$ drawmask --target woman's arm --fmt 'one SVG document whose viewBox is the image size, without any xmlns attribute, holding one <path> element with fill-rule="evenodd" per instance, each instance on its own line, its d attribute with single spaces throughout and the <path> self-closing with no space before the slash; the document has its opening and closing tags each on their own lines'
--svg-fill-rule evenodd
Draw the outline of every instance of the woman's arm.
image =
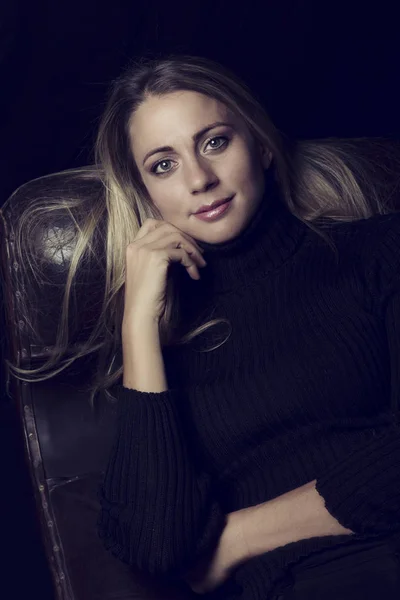
<svg viewBox="0 0 400 600">
<path fill-rule="evenodd" d="M 155 393 L 167 391 L 168 387 L 166 377 L 164 363 L 162 355 L 159 334 L 159 328 L 158 324 L 154 319 L 134 318 L 124 322 L 122 328 L 123 366 L 123 383 L 124 387 L 144 392 L 151 392 Z"/>
<path fill-rule="evenodd" d="M 238 517 L 227 523 L 225 534 L 220 544 L 220 555 L 227 555 L 226 564 L 237 563 L 284 545 L 307 538 L 329 535 L 352 534 L 352 530 L 345 527 L 326 509 L 324 500 L 315 488 L 316 480 L 290 491 L 270 501 L 238 511 Z M 124 324 L 123 333 L 124 375 L 124 386 L 145 392 L 162 392 L 168 390 L 159 340 L 158 325 L 152 321 L 142 320 Z M 236 539 L 236 543 L 242 546 L 232 553 L 232 544 L 223 542 L 225 540 Z M 242 533 L 240 540 L 237 535 L 238 521 L 241 525 Z"/>
<path fill-rule="evenodd" d="M 122 329 L 123 351 L 123 385 L 112 390 L 117 399 L 118 418 L 116 435 L 99 495 L 101 507 L 98 529 L 107 549 L 123 561 L 150 573 L 178 577 L 184 573 L 203 556 L 210 553 L 216 546 L 226 523 L 226 518 L 214 496 L 212 477 L 196 464 L 185 435 L 185 424 L 180 407 L 182 400 L 180 391 L 168 389 L 159 335 L 159 323 L 166 309 L 168 268 L 173 264 L 180 264 L 192 278 L 199 279 L 199 268 L 205 266 L 202 251 L 195 240 L 164 220 L 146 219 L 133 242 L 127 246 L 124 309 Z"/>
<path fill-rule="evenodd" d="M 269 551 L 281 546 L 304 539 L 322 536 L 353 534 L 351 530 L 344 527 L 329 513 L 325 506 L 324 500 L 316 490 L 314 480 L 267 502 L 238 511 L 240 515 L 240 520 L 244 544 L 242 550 L 247 559 Z"/>
<path fill-rule="evenodd" d="M 315 480 L 265 503 L 228 514 L 228 528 L 235 522 L 234 528 L 240 527 L 242 534 L 237 536 L 238 552 L 233 556 L 226 551 L 226 560 L 219 556 L 219 564 L 229 562 L 231 569 L 245 561 L 279 547 L 302 539 L 330 535 L 347 535 L 370 532 L 382 533 L 400 530 L 400 215 L 391 215 L 372 222 L 367 243 L 370 260 L 366 261 L 365 278 L 369 285 L 369 299 L 371 310 L 386 328 L 390 361 L 391 390 L 390 405 L 386 397 L 382 403 L 381 424 L 385 419 L 387 426 L 382 430 L 373 432 L 370 441 L 357 448 L 349 455 L 333 464 Z M 210 565 L 211 584 L 224 582 L 226 569 L 218 571 Z M 206 592 L 209 584 L 206 573 L 203 577 L 203 587 Z M 196 580 L 196 591 L 202 588 L 201 581 Z"/>
<path fill-rule="evenodd" d="M 208 563 L 200 562 L 185 578 L 195 593 L 206 593 L 221 585 L 235 568 L 253 558 L 290 543 L 303 539 L 328 535 L 343 535 L 354 533 L 343 527 L 325 508 L 324 501 L 316 490 L 315 480 L 266 502 L 227 514 L 227 526 L 220 539 L 216 552 L 210 557 Z"/>
<path fill-rule="evenodd" d="M 252 555 L 301 539 L 316 536 L 362 533 L 376 533 L 400 530 L 400 215 L 376 221 L 371 226 L 371 235 L 376 243 L 368 242 L 370 260 L 366 262 L 366 277 L 370 290 L 370 300 L 373 311 L 386 329 L 390 363 L 391 397 L 383 400 L 380 422 L 386 421 L 387 427 L 375 431 L 368 442 L 357 448 L 349 455 L 336 462 L 316 479 L 271 501 L 240 511 L 244 530 Z"/>
<path fill-rule="evenodd" d="M 226 525 L 226 518 L 214 497 L 211 476 L 195 469 L 179 412 L 179 391 L 167 390 L 167 385 L 157 326 L 145 319 L 123 324 L 124 384 L 115 390 L 118 401 L 119 418 L 116 437 L 99 497 L 102 508 L 98 524 L 99 532 L 107 549 L 120 559 L 152 574 L 180 577 L 203 557 L 215 549 Z"/>
</svg>

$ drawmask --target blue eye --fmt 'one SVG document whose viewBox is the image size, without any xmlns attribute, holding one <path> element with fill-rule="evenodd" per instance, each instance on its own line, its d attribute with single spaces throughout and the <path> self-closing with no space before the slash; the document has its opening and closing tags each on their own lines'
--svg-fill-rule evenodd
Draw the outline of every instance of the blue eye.
<svg viewBox="0 0 400 600">
<path fill-rule="evenodd" d="M 160 161 L 156 163 L 155 163 L 151 169 L 151 172 L 157 175 L 164 174 L 162 173 L 166 173 L 171 169 L 163 170 L 161 172 L 157 171 L 158 167 L 167 163 L 171 163 L 172 161 L 168 159 L 164 159 Z"/>
<path fill-rule="evenodd" d="M 226 144 L 228 140 L 225 136 L 217 136 L 211 139 L 210 139 L 206 145 L 206 147 L 210 145 L 213 142 L 220 140 L 222 140 L 222 143 L 218 143 L 220 144 L 216 146 L 211 146 L 211 149 L 215 149 L 216 150 L 221 148 L 226 145 Z"/>
</svg>

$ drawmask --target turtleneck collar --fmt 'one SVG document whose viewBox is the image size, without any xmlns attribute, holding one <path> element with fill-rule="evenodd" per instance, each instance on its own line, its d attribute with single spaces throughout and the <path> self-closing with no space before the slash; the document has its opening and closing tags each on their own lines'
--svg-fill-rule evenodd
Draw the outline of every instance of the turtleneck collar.
<svg viewBox="0 0 400 600">
<path fill-rule="evenodd" d="M 307 226 L 291 213 L 282 200 L 281 195 L 273 174 L 273 167 L 266 172 L 265 185 L 265 191 L 261 203 L 252 219 L 243 232 L 233 240 L 219 244 L 211 244 L 203 242 L 198 243 L 205 250 L 204 257 L 207 262 L 207 266 L 199 271 L 204 285 L 211 287 L 214 293 L 226 291 L 245 285 L 254 279 L 280 267 L 295 251 L 307 230 Z"/>
</svg>

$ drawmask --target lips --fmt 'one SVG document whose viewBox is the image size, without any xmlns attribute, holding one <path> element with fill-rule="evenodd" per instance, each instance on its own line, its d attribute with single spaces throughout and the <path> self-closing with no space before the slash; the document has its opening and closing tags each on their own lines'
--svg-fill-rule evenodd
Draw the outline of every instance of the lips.
<svg viewBox="0 0 400 600">
<path fill-rule="evenodd" d="M 231 200 L 233 196 L 216 201 L 210 205 L 200 207 L 194 214 L 200 214 L 198 213 L 208 212 Z"/>
</svg>

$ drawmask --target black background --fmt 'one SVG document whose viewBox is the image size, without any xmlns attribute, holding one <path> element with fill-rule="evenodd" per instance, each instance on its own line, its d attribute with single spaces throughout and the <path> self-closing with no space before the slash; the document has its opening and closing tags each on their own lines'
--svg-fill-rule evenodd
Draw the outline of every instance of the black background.
<svg viewBox="0 0 400 600">
<path fill-rule="evenodd" d="M 94 132 L 104 104 L 108 84 L 132 58 L 147 53 L 183 53 L 203 55 L 217 60 L 231 68 L 249 84 L 264 103 L 275 124 L 288 135 L 297 138 L 383 136 L 400 139 L 399 37 L 396 2 L 331 2 L 303 0 L 278 0 L 265 2 L 206 0 L 201 2 L 65 0 L 47 1 L 8 0 L 0 9 L 0 205 L 22 183 L 45 174 L 90 162 Z M 5 504 L 1 511 L 0 544 L 3 549 L 0 573 L 0 597 L 10 600 L 36 597 L 47 600 L 51 594 L 34 518 L 29 483 L 24 466 L 21 441 L 12 407 L 3 395 L 0 426 L 2 483 L 0 497 Z"/>
</svg>

